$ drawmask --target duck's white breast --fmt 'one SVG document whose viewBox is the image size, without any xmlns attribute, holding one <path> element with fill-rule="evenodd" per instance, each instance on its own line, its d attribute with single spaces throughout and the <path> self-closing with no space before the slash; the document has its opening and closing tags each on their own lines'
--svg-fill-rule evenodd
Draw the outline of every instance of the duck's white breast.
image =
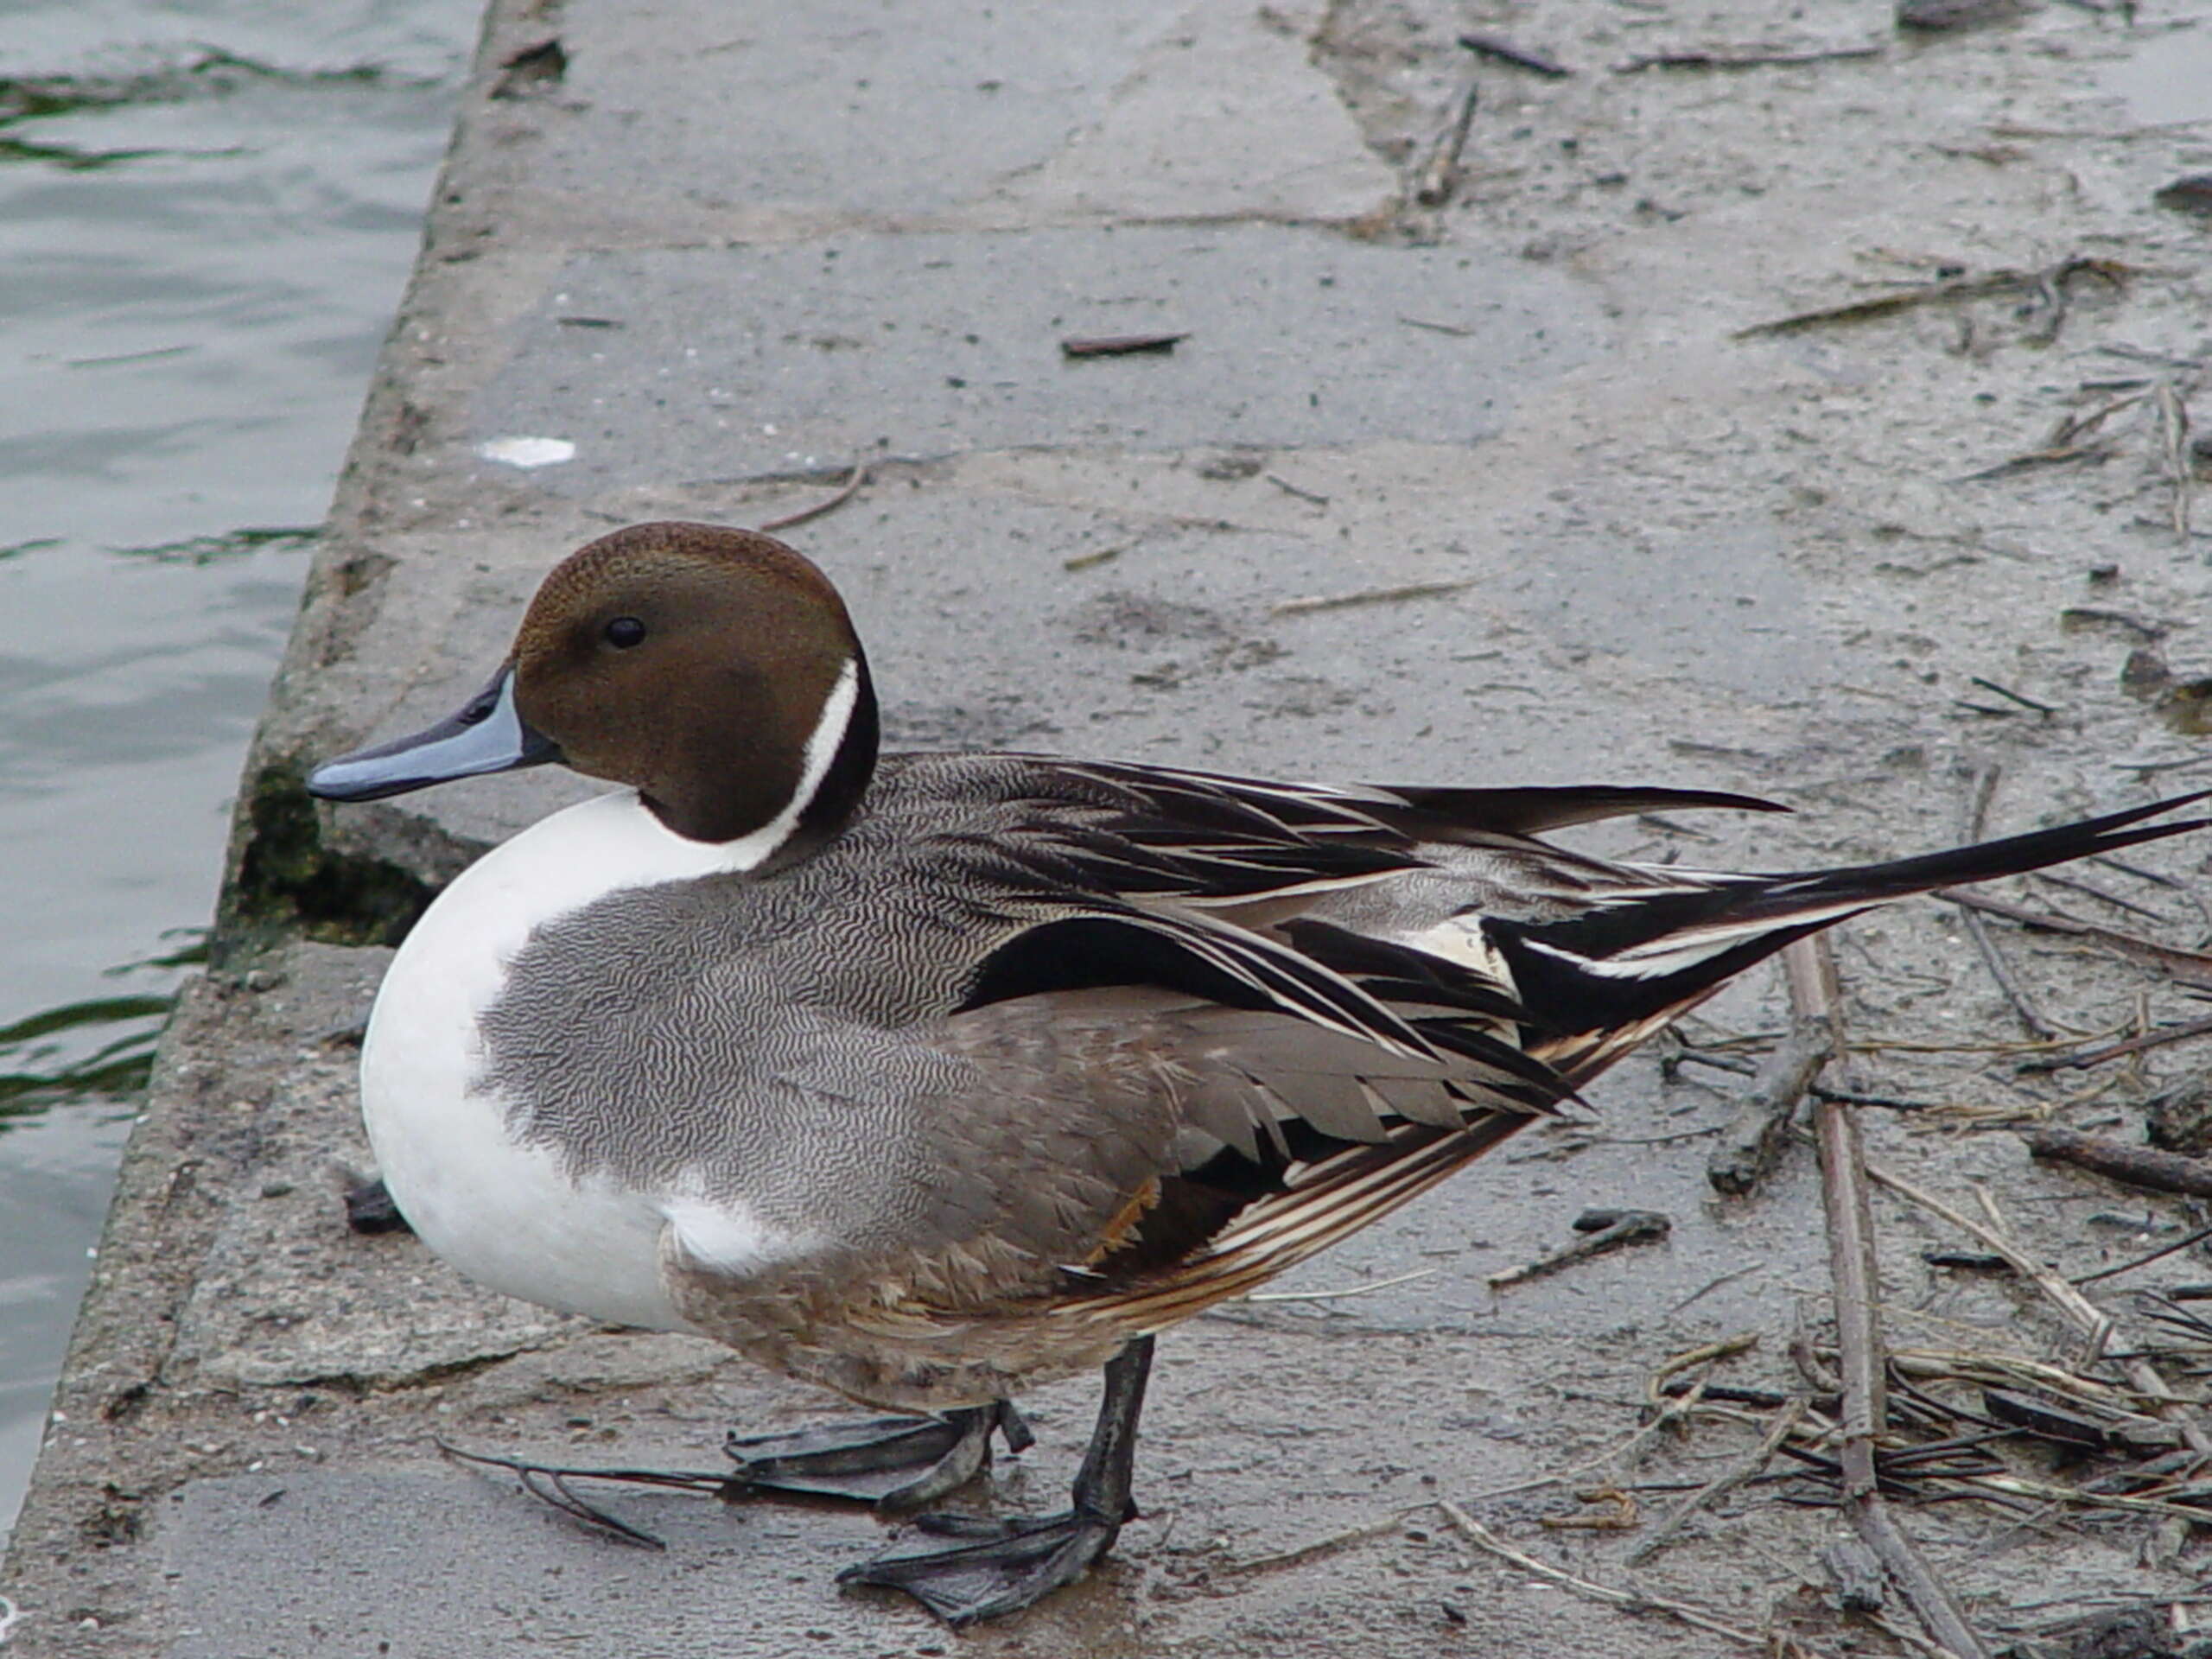
<svg viewBox="0 0 2212 1659">
<path fill-rule="evenodd" d="M 683 1326 L 661 1286 L 661 1233 L 671 1219 L 664 1196 L 620 1190 L 604 1180 L 572 1181 L 550 1150 L 516 1141 L 499 1097 L 478 1085 L 486 1065 L 477 1020 L 505 988 L 509 964 L 536 928 L 618 890 L 745 868 L 758 854 L 685 840 L 666 829 L 626 790 L 575 806 L 543 820 L 473 864 L 442 893 L 403 943 L 382 986 L 365 1039 L 361 1072 L 364 1118 L 383 1178 L 401 1212 L 429 1246 L 467 1275 L 511 1295 L 613 1323 L 673 1330 Z"/>
</svg>

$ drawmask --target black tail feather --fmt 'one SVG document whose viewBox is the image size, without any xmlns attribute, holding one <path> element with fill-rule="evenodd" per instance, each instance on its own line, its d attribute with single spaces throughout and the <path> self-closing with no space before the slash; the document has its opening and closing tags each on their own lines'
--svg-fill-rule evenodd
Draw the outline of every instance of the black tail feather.
<svg viewBox="0 0 2212 1659">
<path fill-rule="evenodd" d="M 2146 819 L 2212 798 L 2212 791 L 2202 791 L 2076 823 L 1936 853 L 1840 870 L 1770 879 L 1776 882 L 1802 884 L 1770 889 L 1775 894 L 1834 893 L 1877 903 L 1943 887 L 1994 880 L 2211 826 L 2212 818 L 2195 818 L 2136 829 Z"/>
<path fill-rule="evenodd" d="M 1691 1006 L 1735 975 L 1805 936 L 1893 899 L 1944 887 L 1993 880 L 2205 828 L 2212 817 L 2146 825 L 2143 821 L 2212 797 L 2209 790 L 2067 825 L 1923 855 L 1832 871 L 1711 878 L 1712 883 L 1654 893 L 1550 924 L 1489 922 L 1484 931 L 1506 957 L 1518 995 L 1532 1014 L 1532 1030 L 1594 1033 L 1625 1027 Z"/>
</svg>

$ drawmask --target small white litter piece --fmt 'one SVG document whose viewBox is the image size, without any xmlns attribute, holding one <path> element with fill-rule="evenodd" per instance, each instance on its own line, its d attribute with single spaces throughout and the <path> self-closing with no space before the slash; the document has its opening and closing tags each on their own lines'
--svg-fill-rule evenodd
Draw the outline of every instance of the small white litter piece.
<svg viewBox="0 0 2212 1659">
<path fill-rule="evenodd" d="M 576 444 L 565 439 L 537 436 L 507 436 L 489 440 L 479 445 L 476 452 L 482 459 L 525 469 L 559 464 L 573 460 L 576 453 Z"/>
</svg>

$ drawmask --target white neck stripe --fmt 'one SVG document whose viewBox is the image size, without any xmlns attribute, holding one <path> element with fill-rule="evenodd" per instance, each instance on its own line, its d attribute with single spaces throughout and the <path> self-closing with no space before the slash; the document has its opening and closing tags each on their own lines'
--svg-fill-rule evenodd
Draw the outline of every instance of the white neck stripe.
<svg viewBox="0 0 2212 1659">
<path fill-rule="evenodd" d="M 789 839 L 816 797 L 846 737 L 857 702 L 861 684 L 858 658 L 848 658 L 824 704 L 820 720 L 804 746 L 800 776 L 789 801 L 769 823 L 741 836 L 716 845 L 723 868 L 739 872 L 753 869 L 767 861 Z"/>
</svg>

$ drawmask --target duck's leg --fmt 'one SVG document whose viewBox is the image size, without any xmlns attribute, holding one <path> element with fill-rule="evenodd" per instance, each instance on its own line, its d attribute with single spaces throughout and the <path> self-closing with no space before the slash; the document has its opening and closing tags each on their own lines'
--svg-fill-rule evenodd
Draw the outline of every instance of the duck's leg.
<svg viewBox="0 0 2212 1659">
<path fill-rule="evenodd" d="M 926 1417 L 891 1417 L 840 1423 L 788 1433 L 728 1438 L 725 1450 L 738 1466 L 730 1477 L 727 1497 L 772 1493 L 853 1500 L 896 1513 L 940 1499 L 989 1466 L 992 1433 L 1002 1431 L 1010 1451 L 1021 1452 L 1034 1441 L 1027 1424 L 1010 1402 L 1001 1402 L 989 1406 L 957 1409 Z"/>
<path fill-rule="evenodd" d="M 839 1582 L 892 1587 L 906 1591 L 956 1628 L 1021 1611 L 1053 1590 L 1077 1581 L 1112 1546 L 1122 1524 L 1137 1514 L 1132 1500 L 1132 1474 L 1137 1427 L 1152 1356 L 1152 1338 L 1134 1341 L 1105 1368 L 1105 1394 L 1090 1446 L 1073 1486 L 1071 1508 L 1057 1515 L 1001 1522 L 942 1514 L 917 1516 L 916 1528 L 953 1541 L 931 1548 L 890 1554 L 840 1573 Z"/>
</svg>

